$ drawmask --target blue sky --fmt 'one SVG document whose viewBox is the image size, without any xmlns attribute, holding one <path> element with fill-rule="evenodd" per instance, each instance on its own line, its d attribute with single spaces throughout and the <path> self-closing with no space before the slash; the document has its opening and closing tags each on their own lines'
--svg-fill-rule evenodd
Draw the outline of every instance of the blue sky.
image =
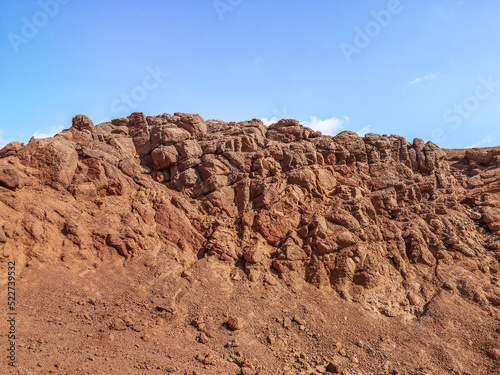
<svg viewBox="0 0 500 375">
<path fill-rule="evenodd" d="M 198 113 L 206 119 L 237 121 L 259 118 L 271 121 L 283 117 L 291 117 L 331 135 L 343 130 L 401 135 L 410 140 L 416 137 L 431 140 L 443 147 L 491 146 L 500 144 L 500 41 L 500 2 L 493 0 L 453 0 L 433 1 L 401 0 L 371 1 L 323 0 L 310 1 L 272 0 L 142 0 L 86 0 L 5 1 L 0 17 L 0 145 L 15 140 L 27 142 L 32 135 L 43 137 L 70 126 L 72 117 L 80 113 L 88 115 L 95 124 L 138 111 L 151 115 L 178 112 Z"/>
</svg>

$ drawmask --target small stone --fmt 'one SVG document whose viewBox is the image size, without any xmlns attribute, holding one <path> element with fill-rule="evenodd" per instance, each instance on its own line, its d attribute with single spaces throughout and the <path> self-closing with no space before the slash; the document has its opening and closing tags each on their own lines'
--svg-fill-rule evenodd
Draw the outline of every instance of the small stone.
<svg viewBox="0 0 500 375">
<path fill-rule="evenodd" d="M 347 353 L 345 349 L 343 348 L 341 348 L 338 353 L 343 357 L 347 357 Z"/>
<path fill-rule="evenodd" d="M 274 344 L 276 340 L 274 336 L 270 335 L 268 336 L 267 337 L 267 342 L 272 345 L 273 344 Z"/>
<path fill-rule="evenodd" d="M 255 373 L 250 368 L 246 367 L 242 367 L 241 371 L 241 375 L 254 375 Z"/>
<path fill-rule="evenodd" d="M 217 362 L 216 357 L 210 354 L 207 354 L 203 359 L 201 362 L 202 363 L 205 365 L 215 365 Z"/>
<path fill-rule="evenodd" d="M 244 326 L 243 320 L 240 318 L 233 316 L 229 316 L 227 322 L 229 327 L 232 331 L 241 330 Z"/>
<path fill-rule="evenodd" d="M 491 349 L 487 350 L 487 353 L 490 358 L 494 360 L 496 360 L 500 359 L 500 349 L 498 348 L 493 348 L 495 349 Z"/>
<path fill-rule="evenodd" d="M 144 330 L 144 326 L 140 324 L 139 325 L 135 325 L 131 326 L 132 330 L 134 330 L 136 332 L 142 332 Z"/>
<path fill-rule="evenodd" d="M 341 372 L 341 371 L 340 367 L 336 364 L 332 362 L 329 362 L 326 368 L 327 371 L 331 373 L 337 374 Z"/>
<path fill-rule="evenodd" d="M 305 320 L 296 315 L 293 318 L 293 322 L 294 320 L 297 324 L 301 325 L 305 325 Z"/>
<path fill-rule="evenodd" d="M 113 330 L 117 330 L 120 331 L 125 330 L 127 327 L 126 323 L 121 319 L 119 319 L 115 318 L 111 324 L 109 328 Z"/>
<path fill-rule="evenodd" d="M 283 327 L 287 329 L 291 328 L 292 322 L 290 318 L 286 317 L 283 320 Z"/>
<path fill-rule="evenodd" d="M 205 335 L 207 334 L 203 332 L 199 334 L 198 341 L 203 344 L 204 344 L 208 343 L 209 339 L 207 335 Z"/>
<path fill-rule="evenodd" d="M 237 340 L 233 340 L 229 342 L 225 345 L 226 348 L 233 347 L 239 347 L 240 345 L 240 344 Z"/>
<path fill-rule="evenodd" d="M 317 372 L 322 374 L 326 373 L 326 367 L 322 365 L 318 365 L 317 367 L 316 365 L 316 370 Z"/>
<path fill-rule="evenodd" d="M 162 305 L 160 305 L 155 307 L 155 311 L 162 313 L 166 313 L 175 314 L 176 312 L 174 308 L 168 306 Z"/>
<path fill-rule="evenodd" d="M 198 328 L 200 324 L 204 323 L 203 322 L 203 319 L 199 317 L 198 317 L 194 319 L 193 319 L 190 324 L 195 327 Z"/>
<path fill-rule="evenodd" d="M 165 179 L 165 177 L 163 173 L 159 171 L 155 173 L 157 174 L 156 175 L 155 180 L 160 183 L 162 183 Z"/>
</svg>

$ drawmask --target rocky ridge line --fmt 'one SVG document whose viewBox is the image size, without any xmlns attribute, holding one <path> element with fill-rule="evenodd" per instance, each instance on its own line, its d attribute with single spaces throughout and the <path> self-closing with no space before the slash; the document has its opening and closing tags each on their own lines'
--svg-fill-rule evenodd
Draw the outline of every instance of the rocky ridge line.
<svg viewBox="0 0 500 375">
<path fill-rule="evenodd" d="M 11 143 L 0 151 L 0 248 L 6 256 L 15 252 L 28 264 L 33 258 L 40 262 L 113 262 L 126 264 L 147 257 L 167 256 L 178 261 L 178 274 L 188 274 L 190 268 L 201 257 L 215 257 L 234 270 L 242 268 L 251 282 L 273 283 L 277 275 L 291 285 L 297 277 L 322 288 L 330 288 L 345 298 L 359 303 L 368 310 L 388 316 L 421 316 L 436 296 L 445 289 L 477 304 L 497 317 L 500 298 L 498 283 L 500 244 L 499 151 L 472 151 L 454 159 L 456 166 L 450 167 L 447 151 L 432 143 L 416 139 L 411 144 L 401 137 L 370 134 L 360 138 L 355 132 L 344 131 L 334 137 L 322 135 L 290 119 L 284 119 L 266 128 L 259 119 L 237 123 L 203 119 L 199 116 L 179 113 L 148 117 L 140 112 L 95 126 L 87 116 L 74 117 L 72 127 L 49 139 L 33 139 L 26 145 Z M 158 267 L 158 275 L 168 271 Z"/>
</svg>

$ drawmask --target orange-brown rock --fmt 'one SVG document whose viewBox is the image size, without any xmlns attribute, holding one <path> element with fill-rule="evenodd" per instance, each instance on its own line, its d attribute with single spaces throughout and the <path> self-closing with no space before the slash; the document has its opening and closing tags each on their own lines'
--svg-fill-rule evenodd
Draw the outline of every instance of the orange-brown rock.
<svg viewBox="0 0 500 375">
<path fill-rule="evenodd" d="M 239 334 L 262 337 L 253 344 L 258 352 L 268 336 L 295 335 L 292 323 L 285 332 L 264 329 L 279 308 L 309 311 L 311 323 L 302 325 L 310 340 L 322 340 L 319 333 L 343 324 L 324 314 L 341 317 L 330 309 L 314 311 L 311 295 L 341 304 L 341 310 L 377 327 L 390 318 L 397 327 L 390 338 L 383 338 L 383 329 L 374 328 L 364 335 L 363 327 L 347 326 L 346 337 L 353 337 L 353 344 L 340 359 L 333 362 L 300 358 L 315 368 L 384 371 L 394 365 L 398 371 L 418 371 L 417 362 L 456 373 L 488 373 L 494 366 L 491 348 L 499 338 L 496 332 L 481 332 L 492 327 L 500 316 L 499 264 L 500 260 L 500 149 L 444 150 L 434 144 L 417 139 L 410 143 L 401 137 L 371 134 L 361 137 L 347 130 L 334 137 L 322 135 L 288 118 L 266 128 L 260 120 L 227 123 L 182 113 L 147 116 L 137 113 L 95 126 L 87 116 L 76 115 L 70 128 L 49 139 L 33 139 L 27 144 L 11 143 L 0 151 L 0 250 L 3 264 L 15 258 L 23 275 L 64 266 L 66 279 L 77 279 L 102 267 L 112 280 L 140 280 L 131 293 L 138 298 L 143 295 L 172 295 L 172 303 L 183 306 L 183 313 L 189 314 L 189 308 L 214 311 L 212 318 L 224 323 L 225 303 L 231 303 L 232 282 L 259 286 L 247 295 L 278 298 L 272 290 L 297 293 L 304 301 L 284 301 L 267 311 L 265 306 L 251 314 L 271 314 L 264 321 L 250 314 L 241 288 L 232 308 L 246 323 L 244 331 L 229 318 L 229 327 Z M 405 341 L 395 332 L 416 330 L 421 323 L 430 343 L 410 343 L 397 355 L 388 340 Z M 155 328 L 127 322 L 130 317 L 110 316 L 105 326 L 126 335 L 130 326 L 137 332 Z M 225 362 L 244 364 L 243 360 L 212 354 L 199 362 L 214 368 L 235 372 Z M 347 360 L 359 339 L 380 347 L 387 359 L 367 350 L 352 357 L 365 356 L 356 364 Z M 437 347 L 446 344 L 448 335 L 454 339 L 458 350 L 444 359 Z M 456 314 L 455 305 L 477 316 L 467 324 Z M 220 330 L 202 342 L 215 351 Z M 255 373 L 278 373 L 285 368 L 269 364 L 273 370 L 259 369 Z M 155 319 L 166 319 L 169 309 L 154 312 Z M 460 323 L 479 333 L 460 333 Z M 286 351 L 285 337 L 273 345 Z M 208 299 L 205 307 L 200 307 L 204 291 Z M 334 354 L 331 348 L 323 353 L 328 359 Z M 200 333 L 186 342 L 195 343 Z M 408 353 L 419 346 L 424 352 L 415 352 Z"/>
</svg>

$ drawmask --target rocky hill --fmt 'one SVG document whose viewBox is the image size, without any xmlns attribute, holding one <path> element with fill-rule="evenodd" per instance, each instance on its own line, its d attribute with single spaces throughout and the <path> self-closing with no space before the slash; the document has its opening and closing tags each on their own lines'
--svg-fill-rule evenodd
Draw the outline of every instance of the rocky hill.
<svg viewBox="0 0 500 375">
<path fill-rule="evenodd" d="M 18 327 L 17 369 L 5 368 L 12 373 L 117 374 L 167 373 L 182 374 L 495 374 L 500 372 L 500 149 L 445 150 L 416 138 L 411 144 L 401 137 L 371 134 L 361 137 L 347 130 L 334 137 L 323 135 L 286 118 L 266 128 L 259 119 L 236 123 L 202 119 L 199 115 L 178 113 L 150 117 L 138 112 L 128 116 L 95 126 L 87 116 L 76 115 L 70 128 L 49 139 L 31 139 L 28 144 L 11 143 L 0 151 L 0 252 L 2 301 L 7 301 L 7 263 L 16 261 Z M 8 332 L 6 320 L 2 318 L 1 332 Z"/>
</svg>

